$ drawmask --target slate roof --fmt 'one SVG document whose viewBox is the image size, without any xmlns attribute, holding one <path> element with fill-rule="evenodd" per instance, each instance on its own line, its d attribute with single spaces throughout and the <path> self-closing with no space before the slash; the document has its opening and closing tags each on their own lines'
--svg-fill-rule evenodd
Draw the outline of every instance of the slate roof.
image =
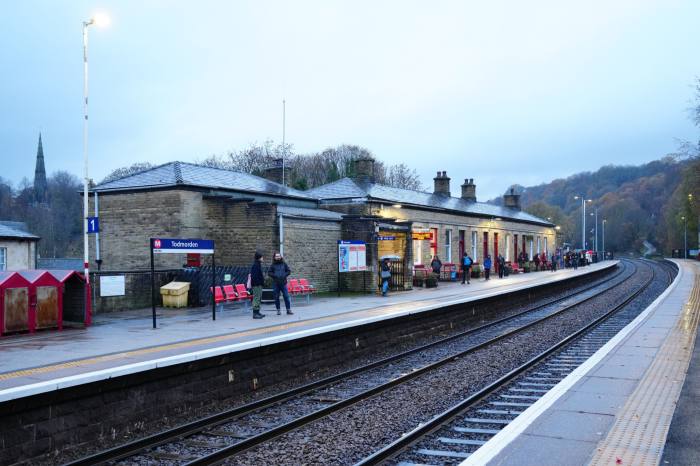
<svg viewBox="0 0 700 466">
<path fill-rule="evenodd" d="M 430 193 L 391 187 L 375 183 L 344 178 L 337 181 L 306 191 L 308 194 L 323 200 L 346 200 L 362 198 L 369 200 L 387 201 L 387 202 L 433 209 L 451 211 L 463 214 L 484 217 L 497 217 L 549 226 L 553 226 L 552 223 L 528 213 L 505 207 L 481 202 L 470 202 L 463 199 Z"/>
<path fill-rule="evenodd" d="M 280 214 L 297 217 L 305 217 L 319 219 L 338 220 L 336 221 L 342 220 L 342 215 L 336 212 L 320 208 L 318 209 L 304 208 L 285 206 L 278 206 L 277 210 Z"/>
<path fill-rule="evenodd" d="M 134 174 L 115 180 L 100 184 L 93 188 L 93 191 L 104 192 L 143 189 L 178 186 L 189 186 L 257 193 L 313 200 L 308 194 L 251 174 L 216 168 L 208 167 L 178 161 L 168 163 Z"/>
<path fill-rule="evenodd" d="M 37 258 L 37 266 L 39 269 L 54 270 L 69 270 L 80 271 L 84 270 L 84 263 L 82 258 Z"/>
<path fill-rule="evenodd" d="M 6 221 L 0 221 L 0 238 L 12 238 L 32 240 L 38 240 L 41 238 L 29 232 L 26 223 L 22 222 Z"/>
</svg>

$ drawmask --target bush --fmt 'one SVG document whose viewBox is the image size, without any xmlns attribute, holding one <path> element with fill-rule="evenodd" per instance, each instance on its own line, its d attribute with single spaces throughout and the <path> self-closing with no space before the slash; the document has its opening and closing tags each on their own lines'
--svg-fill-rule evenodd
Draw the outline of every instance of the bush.
<svg viewBox="0 0 700 466">
<path fill-rule="evenodd" d="M 434 277 L 429 277 L 425 279 L 425 287 L 428 288 L 438 287 L 438 282 L 436 278 Z"/>
<path fill-rule="evenodd" d="M 413 286 L 416 287 L 423 287 L 424 285 L 424 280 L 423 278 L 415 277 L 413 279 Z"/>
</svg>

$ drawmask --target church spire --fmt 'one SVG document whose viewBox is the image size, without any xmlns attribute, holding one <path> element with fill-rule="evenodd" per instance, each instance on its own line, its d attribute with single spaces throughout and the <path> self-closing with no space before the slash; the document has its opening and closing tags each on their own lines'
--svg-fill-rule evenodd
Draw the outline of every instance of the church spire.
<svg viewBox="0 0 700 466">
<path fill-rule="evenodd" d="M 36 203 L 47 203 L 47 193 L 48 189 L 47 184 L 45 167 L 43 149 L 41 133 L 39 135 L 34 182 L 34 197 Z"/>
</svg>

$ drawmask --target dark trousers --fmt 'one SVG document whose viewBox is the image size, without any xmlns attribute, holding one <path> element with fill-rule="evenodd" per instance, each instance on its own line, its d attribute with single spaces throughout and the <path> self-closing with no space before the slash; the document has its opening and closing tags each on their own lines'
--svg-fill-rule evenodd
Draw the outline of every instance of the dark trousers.
<svg viewBox="0 0 700 466">
<path fill-rule="evenodd" d="M 499 266 L 498 270 L 498 274 L 499 278 L 503 278 L 504 276 L 504 266 Z"/>
<path fill-rule="evenodd" d="M 484 270 L 485 276 L 485 280 L 489 280 L 490 274 L 490 270 L 489 268 L 485 268 Z"/>
<path fill-rule="evenodd" d="M 462 280 L 462 284 L 466 283 L 465 282 L 469 283 L 470 273 L 470 267 L 467 267 L 463 266 L 462 269 L 463 276 Z"/>
<path fill-rule="evenodd" d="M 280 300 L 279 298 L 280 292 L 282 293 L 285 305 L 286 310 L 289 311 L 291 307 L 290 299 L 286 283 L 284 284 L 279 284 L 273 281 L 273 294 L 276 308 L 279 312 L 280 308 Z"/>
</svg>

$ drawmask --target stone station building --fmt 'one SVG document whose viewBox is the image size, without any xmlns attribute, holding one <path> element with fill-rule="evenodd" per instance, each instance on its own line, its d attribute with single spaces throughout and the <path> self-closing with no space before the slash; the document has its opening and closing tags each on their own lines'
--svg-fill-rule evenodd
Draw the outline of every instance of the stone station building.
<svg viewBox="0 0 700 466">
<path fill-rule="evenodd" d="M 438 255 L 442 262 L 458 264 L 465 250 L 479 264 L 489 253 L 494 259 L 499 253 L 512 262 L 524 249 L 531 260 L 534 254 L 544 252 L 550 255 L 555 249 L 556 231 L 552 223 L 521 211 L 519 195 L 510 192 L 504 196 L 504 207 L 476 201 L 476 186 L 472 179 L 466 179 L 461 188 L 461 197 L 451 197 L 450 179 L 444 171 L 438 172 L 434 180 L 434 191 L 430 193 L 394 188 L 376 183 L 372 177 L 374 161 L 368 159 L 356 161 L 355 171 L 358 175 L 353 179 L 348 177 L 306 192 L 319 199 L 322 207 L 348 214 L 376 217 L 385 222 L 398 222 L 411 225 L 411 229 L 406 236 L 381 228 L 377 232 L 381 254 L 404 256 L 410 265 L 429 265 L 434 255 Z M 409 245 L 405 254 L 401 252 L 405 249 L 404 243 Z"/>
<path fill-rule="evenodd" d="M 100 221 L 99 249 L 102 271 L 143 271 L 149 268 L 149 238 L 201 238 L 215 240 L 217 265 L 250 266 L 255 251 L 260 251 L 268 264 L 274 251 L 281 251 L 291 268 L 293 277 L 307 278 L 321 291 L 337 290 L 338 240 L 360 240 L 366 242 L 368 271 L 342 274 L 341 289 L 374 291 L 378 281 L 377 267 L 381 256 L 391 256 L 395 263 L 403 264 L 403 289 L 411 289 L 413 266 L 427 264 L 436 252 L 444 263 L 457 262 L 465 249 L 480 263 L 485 253 L 504 254 L 510 261 L 523 247 L 531 254 L 541 251 L 550 252 L 555 246 L 554 224 L 520 211 L 518 195 L 505 195 L 505 207 L 476 202 L 475 185 L 466 179 L 460 198 L 450 196 L 449 179 L 443 171 L 435 179 L 435 191 L 430 193 L 393 188 L 376 183 L 372 178 L 373 160 L 355 160 L 355 178 L 347 178 L 307 191 L 298 191 L 273 180 L 280 180 L 280 166 L 271 167 L 264 178 L 248 174 L 173 161 L 152 169 L 98 185 L 91 190 L 90 211 L 94 211 L 94 200 L 97 195 Z M 158 255 L 156 268 L 181 268 L 186 260 L 182 255 Z M 95 238 L 90 238 L 91 268 L 96 269 Z M 210 258 L 203 256 L 203 265 Z"/>
</svg>

